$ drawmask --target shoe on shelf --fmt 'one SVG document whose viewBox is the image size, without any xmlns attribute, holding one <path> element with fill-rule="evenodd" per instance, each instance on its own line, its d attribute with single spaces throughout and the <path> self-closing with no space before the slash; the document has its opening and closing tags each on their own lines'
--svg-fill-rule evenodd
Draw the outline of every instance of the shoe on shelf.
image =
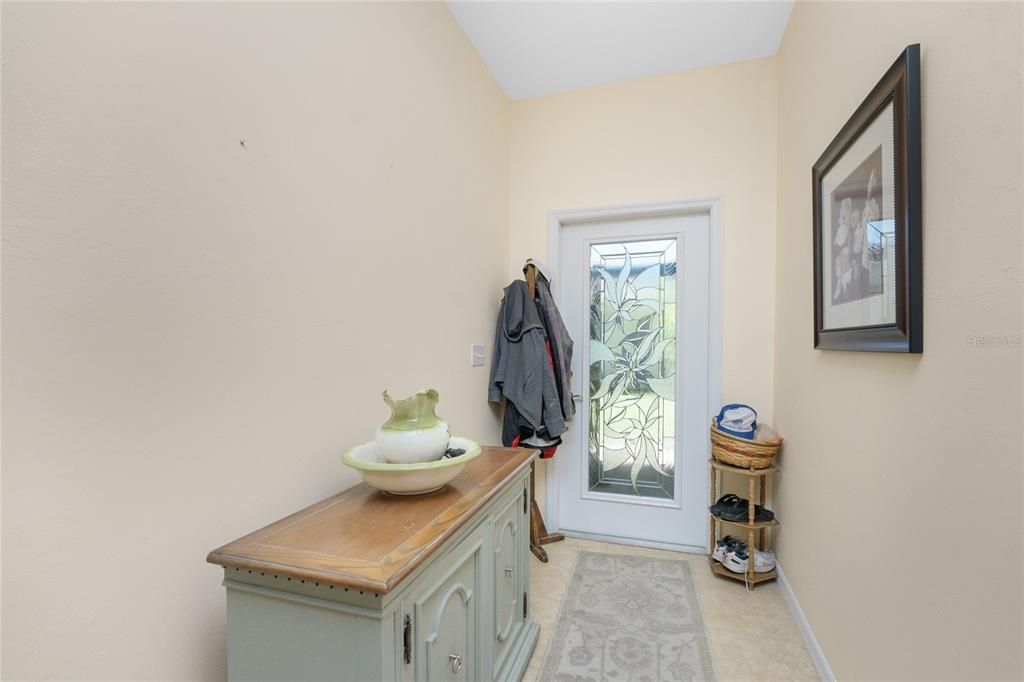
<svg viewBox="0 0 1024 682">
<path fill-rule="evenodd" d="M 726 553 L 725 559 L 722 563 L 724 567 L 734 573 L 747 573 L 749 562 L 749 551 L 731 551 Z M 776 559 L 774 553 L 769 550 L 765 551 L 754 549 L 754 573 L 765 573 L 774 569 L 776 565 Z"/>
<path fill-rule="evenodd" d="M 739 539 L 730 535 L 727 535 L 717 541 L 712 554 L 712 559 L 720 563 L 724 562 L 727 554 L 731 551 L 739 550 L 746 551 L 746 543 Z"/>
<path fill-rule="evenodd" d="M 736 522 L 746 522 L 749 518 L 749 505 L 748 500 L 741 498 L 737 498 L 719 506 L 717 512 L 712 507 L 712 514 L 716 515 L 725 520 Z M 755 505 L 755 513 L 754 518 L 755 522 L 767 522 L 774 520 L 774 512 L 765 508 L 760 505 Z M 719 502 L 723 502 L 720 498 Z"/>
<path fill-rule="evenodd" d="M 745 505 L 746 501 L 734 494 L 724 494 L 710 507 L 710 512 L 714 515 L 721 516 L 724 511 L 734 508 L 741 500 Z"/>
</svg>

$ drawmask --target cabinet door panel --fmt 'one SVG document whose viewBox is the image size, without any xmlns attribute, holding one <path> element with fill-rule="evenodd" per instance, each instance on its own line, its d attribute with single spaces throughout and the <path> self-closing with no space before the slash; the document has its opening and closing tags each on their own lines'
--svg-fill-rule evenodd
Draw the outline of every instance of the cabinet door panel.
<svg viewBox="0 0 1024 682">
<path fill-rule="evenodd" d="M 494 646 L 494 673 L 499 670 L 524 621 L 522 605 L 525 571 L 524 536 L 528 531 L 524 509 L 525 489 L 521 495 L 515 498 L 496 515 L 493 528 L 494 566 L 493 582 L 494 586 L 494 624 L 493 628 Z"/>
<path fill-rule="evenodd" d="M 480 580 L 484 541 L 482 532 L 479 537 L 461 544 L 468 546 L 453 553 L 453 561 L 449 569 L 443 572 L 436 581 L 415 599 L 416 663 L 417 679 L 433 681 L 475 681 L 480 679 L 479 642 L 481 590 Z"/>
</svg>

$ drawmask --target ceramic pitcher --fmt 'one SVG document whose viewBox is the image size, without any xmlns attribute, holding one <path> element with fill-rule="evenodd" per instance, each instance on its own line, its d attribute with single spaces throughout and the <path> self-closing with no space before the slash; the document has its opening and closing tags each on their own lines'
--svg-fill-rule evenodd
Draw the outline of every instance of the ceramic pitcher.
<svg viewBox="0 0 1024 682">
<path fill-rule="evenodd" d="M 435 409 L 440 396 L 435 389 L 422 390 L 410 398 L 394 401 L 385 390 L 383 396 L 385 403 L 392 409 L 392 416 L 377 430 L 375 441 L 379 452 L 385 461 L 391 463 L 409 463 L 439 460 L 446 452 L 451 436 L 449 425 L 435 414 Z"/>
</svg>

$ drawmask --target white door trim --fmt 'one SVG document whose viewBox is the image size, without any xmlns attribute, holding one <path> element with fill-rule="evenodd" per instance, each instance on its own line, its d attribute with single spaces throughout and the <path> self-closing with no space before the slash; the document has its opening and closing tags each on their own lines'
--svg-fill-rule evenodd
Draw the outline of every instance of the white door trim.
<svg viewBox="0 0 1024 682">
<path fill-rule="evenodd" d="M 559 307 L 566 305 L 560 293 L 565 289 L 558 285 L 562 278 L 559 269 L 559 245 L 560 231 L 563 227 L 578 223 L 600 220 L 625 220 L 702 213 L 709 214 L 710 238 L 709 326 L 708 401 L 709 412 L 706 416 L 709 424 L 712 416 L 717 415 L 717 406 L 721 406 L 722 360 L 721 353 L 722 327 L 722 196 L 712 196 L 703 198 L 580 209 L 550 211 L 548 215 L 548 240 L 547 265 L 552 271 L 555 299 Z M 545 483 L 546 526 L 551 530 L 559 530 L 558 507 L 558 486 L 555 476 L 556 456 L 546 468 Z M 704 464 L 706 479 L 710 478 L 710 464 Z M 710 506 L 712 501 L 708 500 L 706 506 Z"/>
</svg>

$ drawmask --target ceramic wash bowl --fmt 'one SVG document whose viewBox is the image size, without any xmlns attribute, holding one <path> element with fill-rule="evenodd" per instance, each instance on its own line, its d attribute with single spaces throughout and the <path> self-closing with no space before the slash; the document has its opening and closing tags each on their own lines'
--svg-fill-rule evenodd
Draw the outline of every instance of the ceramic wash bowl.
<svg viewBox="0 0 1024 682">
<path fill-rule="evenodd" d="M 432 492 L 439 489 L 458 475 L 466 464 L 482 452 L 479 444 L 467 438 L 452 437 L 448 447 L 452 449 L 462 449 L 466 452 L 459 456 L 426 462 L 404 463 L 386 463 L 378 449 L 376 442 L 370 442 L 354 447 L 342 456 L 343 463 L 360 471 L 365 482 L 372 487 L 396 495 L 417 495 Z"/>
</svg>

